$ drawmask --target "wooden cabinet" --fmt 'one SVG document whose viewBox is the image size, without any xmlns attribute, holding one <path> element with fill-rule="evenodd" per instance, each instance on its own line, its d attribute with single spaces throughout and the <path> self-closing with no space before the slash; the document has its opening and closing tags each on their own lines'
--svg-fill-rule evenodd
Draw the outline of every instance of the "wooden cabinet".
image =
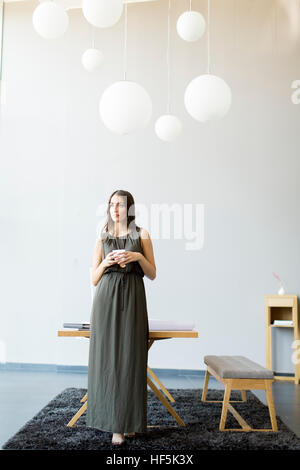
<svg viewBox="0 0 300 470">
<path fill-rule="evenodd" d="M 295 384 L 299 384 L 300 374 L 300 351 L 296 350 L 300 350 L 299 331 L 298 308 L 298 299 L 297 295 L 265 295 L 265 305 L 266 327 L 266 367 L 271 370 L 273 370 L 272 361 L 272 328 L 292 328 L 294 333 L 294 348 L 291 348 L 291 358 L 294 357 L 294 362 L 295 376 L 275 376 L 275 380 L 291 380 L 295 382 Z"/>
</svg>

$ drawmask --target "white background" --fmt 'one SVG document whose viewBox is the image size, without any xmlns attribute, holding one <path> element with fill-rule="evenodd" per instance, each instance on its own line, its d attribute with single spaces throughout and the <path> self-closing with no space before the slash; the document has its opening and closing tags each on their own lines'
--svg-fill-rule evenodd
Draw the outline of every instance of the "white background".
<svg viewBox="0 0 300 470">
<path fill-rule="evenodd" d="M 136 203 L 146 205 L 150 214 L 151 204 L 204 204 L 204 244 L 202 250 L 186 251 L 185 240 L 153 239 L 157 276 L 154 282 L 144 277 L 149 318 L 195 321 L 199 339 L 175 339 L 157 342 L 150 351 L 149 366 L 158 368 L 203 369 L 204 354 L 240 354 L 265 364 L 265 326 L 264 295 L 277 293 L 278 285 L 271 272 L 277 272 L 285 282 L 287 293 L 299 294 L 300 265 L 299 182 L 299 135 L 300 107 L 291 102 L 291 83 L 300 77 L 299 2 L 295 0 L 211 0 L 211 72 L 226 80 L 233 93 L 232 109 L 222 121 L 199 124 L 186 113 L 183 102 L 184 89 L 192 78 L 207 71 L 206 36 L 196 43 L 183 42 L 177 35 L 175 25 L 180 14 L 190 6 L 188 1 L 172 0 L 171 21 L 171 111 L 182 120 L 183 135 L 173 144 L 161 142 L 154 133 L 154 121 L 166 111 L 167 95 L 166 41 L 167 37 L 167 0 L 128 6 L 127 79 L 137 81 L 147 89 L 153 101 L 153 118 L 146 129 L 130 136 L 116 136 L 105 128 L 98 115 L 98 101 L 106 87 L 123 77 L 124 14 L 115 27 L 96 31 L 96 46 L 104 52 L 106 62 L 102 69 L 91 75 L 81 67 L 81 54 L 91 45 L 92 29 L 79 10 L 69 10 L 70 25 L 64 37 L 50 42 L 39 37 L 32 27 L 32 13 L 38 1 L 6 3 L 3 44 L 3 96 L 0 149 L 1 233 L 1 322 L 0 339 L 6 346 L 6 360 L 10 362 L 77 365 L 88 365 L 88 339 L 57 338 L 57 331 L 66 322 L 89 320 L 91 307 L 89 272 L 99 219 L 97 210 L 117 188 L 132 192 Z M 276 371 L 292 371 L 291 354 L 292 333 L 283 328 L 276 336 Z M 193 7 L 206 17 L 207 1 L 193 0 Z M 137 217 L 137 222 L 151 232 L 151 227 Z"/>
</svg>

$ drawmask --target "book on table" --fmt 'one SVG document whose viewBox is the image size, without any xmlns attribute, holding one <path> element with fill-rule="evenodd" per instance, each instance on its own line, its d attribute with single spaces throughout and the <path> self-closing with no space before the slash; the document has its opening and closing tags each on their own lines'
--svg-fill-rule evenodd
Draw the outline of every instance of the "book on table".
<svg viewBox="0 0 300 470">
<path fill-rule="evenodd" d="M 63 328 L 80 329 L 90 329 L 90 322 L 82 322 L 80 323 L 72 322 L 70 323 L 65 323 L 63 324 Z"/>
</svg>

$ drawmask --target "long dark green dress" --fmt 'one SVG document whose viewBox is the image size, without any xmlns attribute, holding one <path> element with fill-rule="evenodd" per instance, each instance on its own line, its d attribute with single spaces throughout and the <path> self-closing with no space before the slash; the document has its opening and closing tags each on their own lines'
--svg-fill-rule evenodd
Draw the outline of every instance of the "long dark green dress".
<svg viewBox="0 0 300 470">
<path fill-rule="evenodd" d="M 143 277 L 144 273 L 139 262 L 129 262 L 124 269 L 117 263 L 106 268 L 96 287 L 92 306 L 88 374 L 88 392 L 86 425 L 114 433 L 135 432 L 147 432 L 147 377 L 148 339 L 149 333 L 146 297 Z M 107 240 L 102 240 L 103 260 L 111 250 L 125 248 L 126 251 L 142 252 L 139 226 L 135 232 L 130 231 L 127 235 L 117 237 L 110 234 Z"/>
</svg>

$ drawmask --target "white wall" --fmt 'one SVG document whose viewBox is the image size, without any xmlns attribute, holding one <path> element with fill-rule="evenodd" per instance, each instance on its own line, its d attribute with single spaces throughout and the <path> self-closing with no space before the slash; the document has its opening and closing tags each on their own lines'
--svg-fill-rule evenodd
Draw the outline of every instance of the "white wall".
<svg viewBox="0 0 300 470">
<path fill-rule="evenodd" d="M 98 99 L 107 86 L 123 77 L 123 18 L 113 28 L 96 31 L 96 45 L 105 53 L 106 65 L 92 76 L 84 71 L 80 62 L 81 54 L 91 43 L 92 31 L 79 10 L 69 10 L 70 25 L 65 37 L 52 41 L 43 40 L 33 30 L 31 16 L 37 1 L 5 4 L 3 71 L 5 103 L 2 107 L 1 144 L 1 321 L 0 340 L 6 344 L 6 361 L 13 362 L 87 365 L 89 340 L 56 338 L 63 322 L 89 320 L 91 304 L 89 270 L 98 222 L 97 209 L 115 189 L 126 189 L 132 193 L 137 204 L 146 204 L 150 208 L 152 203 L 205 204 L 203 250 L 185 251 L 185 240 L 153 240 L 158 275 L 154 281 L 145 278 L 149 318 L 195 321 L 199 334 L 198 340 L 173 339 L 156 343 L 150 351 L 149 365 L 159 368 L 202 369 L 204 354 L 243 354 L 265 364 L 264 295 L 278 292 L 272 271 L 279 273 L 285 281 L 289 293 L 299 294 L 300 254 L 299 197 L 299 127 L 300 107 L 291 102 L 291 82 L 299 77 L 299 22 L 295 21 L 299 1 L 259 0 L 215 0 L 211 2 L 211 72 L 224 78 L 232 86 L 233 102 L 230 112 L 222 121 L 199 124 L 188 115 L 183 104 L 184 89 L 192 78 L 206 71 L 206 37 L 199 43 L 186 43 L 177 36 L 175 24 L 178 17 L 189 5 L 182 0 L 172 0 L 171 65 L 171 111 L 179 116 L 183 124 L 183 135 L 173 144 L 162 143 L 154 133 L 154 121 L 166 111 L 166 54 L 167 0 L 161 0 L 148 4 L 130 5 L 128 9 L 128 53 L 127 78 L 142 83 L 153 99 L 153 118 L 147 129 L 122 138 L 109 132 L 98 117 Z M 278 371 L 291 371 L 291 331 L 279 333 L 277 343 L 284 353 L 276 355 Z M 206 16 L 206 0 L 194 0 L 192 5 Z"/>
</svg>

